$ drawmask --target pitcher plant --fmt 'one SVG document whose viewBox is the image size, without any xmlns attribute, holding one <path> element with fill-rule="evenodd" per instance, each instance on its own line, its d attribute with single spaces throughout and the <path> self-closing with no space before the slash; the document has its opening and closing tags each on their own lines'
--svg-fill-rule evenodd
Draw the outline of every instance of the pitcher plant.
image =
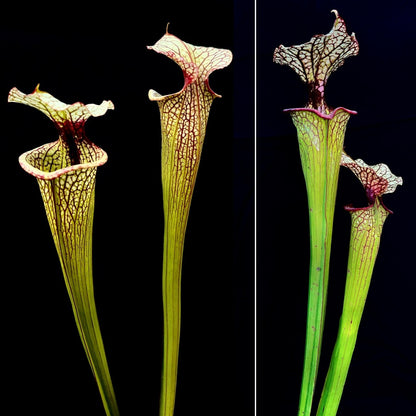
<svg viewBox="0 0 416 416">
<path fill-rule="evenodd" d="M 317 414 L 319 416 L 336 416 L 338 408 L 340 402 L 357 339 L 358 331 L 368 292 L 379 248 L 382 231 L 385 220 L 391 212 L 384 204 L 382 200 L 382 195 L 394 192 L 397 186 L 403 184 L 402 178 L 393 175 L 387 165 L 381 163 L 370 167 L 360 159 L 354 160 L 343 152 L 342 165 L 349 168 L 358 178 L 364 187 L 369 205 L 363 208 L 345 207 L 351 213 L 351 235 L 343 309 L 339 326 L 339 330 L 322 394 Z"/>
<path fill-rule="evenodd" d="M 221 96 L 211 90 L 208 77 L 214 71 L 228 66 L 233 58 L 230 50 L 196 46 L 185 42 L 167 32 L 155 45 L 147 48 L 168 57 L 178 64 L 184 74 L 184 86 L 179 92 L 167 95 L 161 95 L 153 90 L 149 90 L 149 100 L 157 102 L 160 112 L 162 143 L 161 168 L 164 216 L 164 241 L 162 283 L 164 316 L 164 343 L 160 416 L 173 416 L 175 402 L 179 351 L 181 312 L 181 273 L 185 234 L 191 202 L 202 151 L 210 108 L 214 99 Z"/>
<path fill-rule="evenodd" d="M 91 104 L 85 105 L 79 102 L 69 105 L 58 100 L 48 93 L 40 90 L 38 85 L 32 94 L 25 94 L 14 88 L 10 91 L 8 101 L 27 105 L 36 108 L 48 116 L 57 128 L 59 135 L 58 140 L 36 148 L 21 155 L 19 161 L 22 168 L 37 179 L 63 274 L 81 341 L 98 386 L 105 411 L 108 416 L 115 416 L 119 414 L 108 366 L 98 320 L 94 297 L 92 262 L 92 234 L 94 207 L 95 184 L 97 168 L 107 162 L 107 153 L 87 138 L 85 132 L 85 123 L 90 116 L 96 117 L 105 114 L 107 110 L 114 109 L 112 101 L 104 101 L 99 105 Z"/>
<path fill-rule="evenodd" d="M 293 108 L 284 110 L 290 114 L 297 131 L 302 168 L 305 180 L 309 207 L 310 245 L 309 290 L 304 365 L 299 406 L 299 416 L 310 416 L 319 362 L 324 325 L 334 211 L 340 165 L 346 127 L 351 114 L 357 113 L 342 107 L 332 108 L 327 105 L 324 94 L 328 77 L 343 64 L 345 59 L 358 53 L 359 46 L 354 33 L 348 35 L 345 22 L 334 9 L 335 18 L 333 28 L 327 35 L 314 35 L 310 41 L 303 44 L 287 47 L 281 45 L 275 49 L 273 60 L 278 64 L 287 65 L 295 71 L 307 85 L 308 101 L 305 108 Z"/>
</svg>

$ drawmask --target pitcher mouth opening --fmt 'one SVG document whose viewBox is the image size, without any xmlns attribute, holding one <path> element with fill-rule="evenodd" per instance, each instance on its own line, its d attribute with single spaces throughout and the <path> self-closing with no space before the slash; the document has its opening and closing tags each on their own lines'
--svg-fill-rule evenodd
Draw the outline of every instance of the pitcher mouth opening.
<svg viewBox="0 0 416 416">
<path fill-rule="evenodd" d="M 312 112 L 324 119 L 331 120 L 332 120 L 339 111 L 343 111 L 349 113 L 347 114 L 356 115 L 357 113 L 358 112 L 354 110 L 350 110 L 344 107 L 338 107 L 332 110 L 329 114 L 323 113 L 317 109 L 305 107 L 301 107 L 297 108 L 293 108 L 285 109 L 282 111 L 285 112 L 291 113 L 289 112 L 304 111 Z"/>
<path fill-rule="evenodd" d="M 48 180 L 52 180 L 70 172 L 78 170 L 95 168 L 104 165 L 108 159 L 107 153 L 102 149 L 95 145 L 94 146 L 94 150 L 96 154 L 95 160 L 88 162 L 71 165 L 51 171 L 41 170 L 33 161 L 35 155 L 39 156 L 42 152 L 46 152 L 48 147 L 53 145 L 57 142 L 47 144 L 23 153 L 19 158 L 19 162 L 21 166 L 25 171 L 38 179 Z"/>
</svg>

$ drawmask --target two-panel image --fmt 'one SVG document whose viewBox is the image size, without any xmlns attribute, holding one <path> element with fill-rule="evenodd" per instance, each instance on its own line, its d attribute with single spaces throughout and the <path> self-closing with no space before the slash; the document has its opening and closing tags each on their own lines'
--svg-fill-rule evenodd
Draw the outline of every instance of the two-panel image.
<svg viewBox="0 0 416 416">
<path fill-rule="evenodd" d="M 12 415 L 73 416 L 231 416 L 411 416 L 415 415 L 416 369 L 414 324 L 416 283 L 413 261 L 416 227 L 414 215 L 415 93 L 416 7 L 407 1 L 373 5 L 355 1 L 211 1 L 207 3 L 163 1 L 137 4 L 88 2 L 6 6 L 0 17 L 2 154 L 3 284 L 3 413 Z"/>
</svg>

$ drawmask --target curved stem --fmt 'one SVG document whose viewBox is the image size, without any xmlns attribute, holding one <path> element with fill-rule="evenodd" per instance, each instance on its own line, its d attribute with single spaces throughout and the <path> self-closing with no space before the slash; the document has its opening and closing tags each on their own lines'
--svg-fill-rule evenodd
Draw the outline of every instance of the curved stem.
<svg viewBox="0 0 416 416">
<path fill-rule="evenodd" d="M 92 263 L 92 234 L 94 207 L 94 195 L 96 168 L 76 170 L 52 180 L 38 180 L 46 211 L 63 272 L 65 282 L 70 299 L 76 323 L 81 340 L 100 392 L 107 416 L 118 416 L 119 414 L 110 375 L 99 325 L 94 297 Z"/>
<path fill-rule="evenodd" d="M 92 265 L 92 235 L 96 170 L 107 161 L 107 153 L 86 138 L 84 124 L 89 117 L 101 116 L 114 107 L 112 101 L 103 101 L 100 105 L 90 104 L 85 105 L 80 102 L 69 105 L 58 100 L 50 94 L 40 90 L 38 85 L 31 94 L 25 94 L 13 87 L 9 93 L 8 101 L 28 105 L 37 109 L 45 114 L 53 121 L 59 132 L 59 139 L 55 142 L 49 143 L 22 154 L 19 158 L 19 162 L 24 170 L 37 178 L 55 245 L 57 251 L 80 337 L 100 392 L 107 416 L 118 416 L 119 414 L 101 336 L 94 297 Z"/>
</svg>

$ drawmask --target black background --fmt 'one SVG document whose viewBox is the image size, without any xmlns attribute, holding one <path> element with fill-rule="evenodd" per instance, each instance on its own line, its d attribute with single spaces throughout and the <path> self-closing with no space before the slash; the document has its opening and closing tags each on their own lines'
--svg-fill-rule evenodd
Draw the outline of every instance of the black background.
<svg viewBox="0 0 416 416">
<path fill-rule="evenodd" d="M 188 226 L 183 271 L 183 324 L 176 414 L 252 415 L 253 411 L 253 285 L 254 240 L 253 229 L 253 180 L 254 59 L 253 2 L 217 0 L 201 5 L 194 2 L 130 4 L 108 3 L 4 5 L 0 19 L 0 96 L 3 175 L 1 213 L 3 221 L 2 340 L 3 405 L 12 407 L 11 414 L 76 415 L 103 415 L 98 392 L 80 343 L 36 181 L 20 168 L 16 159 L 23 152 L 57 138 L 52 124 L 43 114 L 25 106 L 7 103 L 7 92 L 14 86 L 29 94 L 37 84 L 64 102 L 98 103 L 111 98 L 117 109 L 87 123 L 87 135 L 109 154 L 109 162 L 98 170 L 94 235 L 94 279 L 99 318 L 121 414 L 158 414 L 162 336 L 161 281 L 163 223 L 160 178 L 160 128 L 158 106 L 146 98 L 150 87 L 165 95 L 182 88 L 182 74 L 174 62 L 145 48 L 162 37 L 169 21 L 169 31 L 191 44 L 232 49 L 234 56 L 231 66 L 210 75 L 211 87 L 223 97 L 213 103 Z M 360 56 L 348 58 L 344 66 L 330 77 L 326 93 L 328 104 L 359 111 L 349 122 L 345 143 L 348 154 L 372 164 L 383 162 L 404 179 L 404 185 L 383 200 L 395 213 L 387 219 L 371 287 L 339 415 L 413 415 L 416 370 L 413 333 L 415 280 L 413 264 L 415 223 L 413 218 L 414 188 L 414 85 L 415 5 L 400 0 L 388 5 L 359 2 L 310 1 L 282 2 L 257 1 L 257 342 L 257 414 L 296 414 L 303 359 L 309 254 L 307 206 L 294 125 L 282 109 L 304 105 L 307 92 L 295 72 L 271 62 L 275 46 L 307 42 L 313 34 L 329 32 L 334 21 L 331 10 L 336 7 L 360 43 Z M 341 170 L 334 231 L 327 316 L 318 393 L 322 386 L 336 334 L 341 311 L 350 229 L 349 215 L 342 208 L 347 202 L 359 206 L 366 203 L 360 184 L 348 171 Z"/>
<path fill-rule="evenodd" d="M 182 287 L 182 331 L 176 415 L 252 414 L 254 381 L 253 334 L 253 123 L 252 98 L 244 105 L 246 116 L 241 124 L 234 121 L 234 82 L 250 82 L 248 94 L 253 95 L 251 74 L 241 68 L 254 65 L 241 42 L 234 43 L 234 21 L 248 32 L 244 35 L 253 43 L 251 10 L 234 19 L 232 2 L 212 1 L 201 7 L 193 2 L 142 2 L 138 3 L 102 2 L 9 5 L 3 8 L 0 19 L 0 102 L 3 173 L 1 214 L 3 219 L 2 326 L 2 375 L 6 382 L 2 391 L 2 403 L 13 415 L 100 415 L 104 413 L 96 386 L 80 343 L 36 180 L 21 169 L 16 160 L 20 154 L 57 138 L 53 125 L 43 114 L 26 106 L 7 103 L 8 91 L 14 86 L 28 94 L 37 86 L 64 102 L 100 103 L 104 99 L 112 99 L 116 108 L 98 119 L 90 118 L 86 126 L 87 136 L 109 154 L 108 163 L 98 169 L 93 243 L 95 296 L 108 360 L 121 414 L 158 415 L 163 330 L 161 292 L 163 221 L 160 175 L 160 124 L 157 104 L 148 100 L 147 93 L 150 87 L 165 95 L 177 91 L 184 85 L 181 71 L 173 61 L 145 48 L 162 37 L 169 21 L 169 32 L 192 44 L 239 50 L 230 66 L 210 76 L 211 89 L 223 96 L 213 102 L 186 237 Z M 244 134 L 234 134 L 235 123 Z"/>
<path fill-rule="evenodd" d="M 414 169 L 415 139 L 414 80 L 416 32 L 414 3 L 402 1 L 376 3 L 357 1 L 303 1 L 280 3 L 257 0 L 257 69 L 257 155 L 257 242 L 258 286 L 257 333 L 258 355 L 257 370 L 258 416 L 297 414 L 303 359 L 308 285 L 309 249 L 307 202 L 295 130 L 289 115 L 282 112 L 284 108 L 303 107 L 307 100 L 305 86 L 291 69 L 272 63 L 273 51 L 277 46 L 305 43 L 315 34 L 330 32 L 335 16 L 329 12 L 336 7 L 346 22 L 348 33 L 355 32 L 360 45 L 359 56 L 348 58 L 343 66 L 330 76 L 326 90 L 327 103 L 331 106 L 343 106 L 359 113 L 352 116 L 347 127 L 345 148 L 352 158 L 361 158 L 369 164 L 387 163 L 394 174 L 402 176 L 405 184 L 392 195 L 385 195 L 384 202 L 395 213 L 386 219 L 377 260 L 350 370 L 339 410 L 338 416 L 415 415 L 416 364 L 414 354 L 414 295 L 416 287 L 414 265 L 415 242 L 414 195 L 416 177 Z M 365 206 L 366 202 L 361 185 L 351 172 L 341 168 L 335 216 L 326 322 L 316 397 L 318 401 L 336 337 L 344 290 L 350 228 L 350 215 L 343 210 L 343 205 Z"/>
</svg>

